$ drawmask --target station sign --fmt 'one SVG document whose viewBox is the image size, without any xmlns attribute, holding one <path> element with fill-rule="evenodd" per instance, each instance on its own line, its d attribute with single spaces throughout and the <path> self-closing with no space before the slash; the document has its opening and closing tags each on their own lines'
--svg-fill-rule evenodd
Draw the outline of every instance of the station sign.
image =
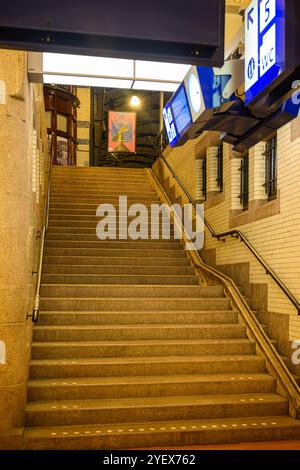
<svg viewBox="0 0 300 470">
<path fill-rule="evenodd" d="M 170 145 L 173 147 L 184 137 L 187 131 L 192 125 L 192 119 L 191 112 L 189 106 L 186 91 L 183 83 L 173 96 L 171 101 L 165 106 L 163 113 L 165 125 Z"/>
<path fill-rule="evenodd" d="M 235 90 L 243 83 L 243 62 L 238 60 L 233 61 L 227 61 L 222 68 L 192 66 L 186 76 L 184 80 L 165 107 L 163 112 L 165 125 L 170 145 L 173 147 L 177 145 L 182 145 L 187 139 L 194 138 L 212 117 L 216 109 L 223 112 L 229 109 L 232 104 L 237 101 Z"/>
<path fill-rule="evenodd" d="M 248 105 L 263 93 L 268 91 L 277 80 L 286 70 L 286 27 L 285 0 L 253 0 L 246 10 L 245 15 L 245 104 Z"/>
</svg>

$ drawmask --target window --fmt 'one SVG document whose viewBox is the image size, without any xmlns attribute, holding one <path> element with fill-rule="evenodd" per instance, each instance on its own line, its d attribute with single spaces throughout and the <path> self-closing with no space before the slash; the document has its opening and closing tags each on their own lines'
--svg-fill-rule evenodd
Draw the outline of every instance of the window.
<svg viewBox="0 0 300 470">
<path fill-rule="evenodd" d="M 265 155 L 265 190 L 269 200 L 274 200 L 277 196 L 277 136 L 275 136 L 266 142 L 266 147 L 264 155 Z"/>
<path fill-rule="evenodd" d="M 46 121 L 47 127 L 48 129 L 52 129 L 52 111 L 48 110 L 46 110 Z"/>
<path fill-rule="evenodd" d="M 241 165 L 240 170 L 241 174 L 240 183 L 240 200 L 242 207 L 243 205 L 243 210 L 248 210 L 249 202 L 249 154 L 247 153 L 243 158 L 241 161 Z"/>
<path fill-rule="evenodd" d="M 219 192 L 223 192 L 223 144 L 218 147 L 217 160 L 217 180 L 216 178 L 218 189 L 221 191 Z"/>
<path fill-rule="evenodd" d="M 204 199 L 206 200 L 207 198 L 207 163 L 206 159 L 203 159 L 202 164 L 202 194 Z"/>
<path fill-rule="evenodd" d="M 60 131 L 67 133 L 68 129 L 68 120 L 67 116 L 66 116 L 62 114 L 57 113 L 57 130 Z"/>
</svg>

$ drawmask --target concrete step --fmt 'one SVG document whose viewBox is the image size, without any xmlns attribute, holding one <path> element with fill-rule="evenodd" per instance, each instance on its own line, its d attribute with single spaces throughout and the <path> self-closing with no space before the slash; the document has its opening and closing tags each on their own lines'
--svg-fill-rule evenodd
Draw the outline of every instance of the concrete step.
<svg viewBox="0 0 300 470">
<path fill-rule="evenodd" d="M 228 340 L 222 339 L 215 340 L 209 339 L 205 339 L 155 340 L 135 340 L 126 341 L 122 340 L 116 341 L 111 340 L 107 341 L 68 341 L 32 342 L 32 359 L 73 359 L 75 365 L 79 359 L 85 358 L 88 360 L 92 358 L 124 358 L 128 357 L 135 358 L 151 356 L 163 358 L 172 355 L 179 357 L 182 356 L 210 356 L 223 354 L 233 356 L 238 355 L 242 357 L 255 354 L 255 343 L 247 339 L 240 338 Z M 161 368 L 158 362 L 154 374 L 165 374 L 165 368 Z M 119 368 L 112 367 L 111 375 L 123 375 Z M 148 366 L 145 366 L 144 375 L 147 375 Z M 187 373 L 184 367 L 180 373 Z M 87 372 L 89 376 L 89 368 Z M 210 370 L 208 367 L 208 374 Z"/>
<path fill-rule="evenodd" d="M 183 246 L 178 240 L 165 241 L 163 242 L 150 240 L 146 241 L 141 240 L 135 241 L 127 240 L 129 241 L 109 240 L 102 241 L 95 238 L 95 240 L 52 240 L 48 238 L 45 243 L 45 247 L 50 248 L 50 247 L 57 248 L 86 248 L 107 249 L 122 250 L 126 249 L 153 250 L 173 250 L 184 251 Z"/>
<path fill-rule="evenodd" d="M 125 172 L 116 174 L 116 173 L 103 172 L 101 173 L 93 173 L 91 172 L 87 173 L 75 174 L 71 172 L 67 173 L 52 172 L 52 180 L 59 181 L 73 181 L 78 180 L 93 181 L 100 182 L 98 181 L 112 180 L 117 181 L 124 184 L 128 184 L 136 182 L 144 181 L 149 185 L 149 180 L 145 172 L 137 173 L 131 173 Z"/>
<path fill-rule="evenodd" d="M 57 174 L 56 173 L 68 175 L 69 174 L 75 175 L 84 174 L 94 174 L 99 175 L 104 174 L 111 173 L 116 175 L 121 174 L 131 175 L 138 174 L 138 175 L 145 174 L 145 169 L 123 167 L 125 168 L 117 167 L 79 167 L 67 166 L 53 165 L 52 170 L 53 174 Z"/>
<path fill-rule="evenodd" d="M 61 227 L 75 227 L 75 231 L 73 228 L 73 232 L 77 232 L 78 229 L 93 229 L 93 233 L 96 233 L 96 230 L 98 223 L 102 218 L 98 218 L 94 220 L 85 220 L 81 218 L 77 219 L 68 219 L 66 220 L 61 218 L 51 217 L 49 220 L 49 227 L 48 232 L 52 230 L 53 231 L 57 231 Z M 151 233 L 151 228 L 153 227 L 157 228 L 158 226 L 160 229 L 159 234 L 161 237 L 162 231 L 162 224 L 152 223 L 148 230 L 149 236 Z M 117 228 L 121 227 L 125 228 L 129 226 L 129 222 L 124 222 L 117 219 L 116 224 Z M 172 223 L 168 228 L 170 227 L 171 233 L 175 233 L 174 232 Z M 111 224 L 114 222 L 111 220 L 106 222 Z M 166 228 L 164 226 L 164 233 L 166 232 Z"/>
<path fill-rule="evenodd" d="M 130 325 L 135 324 L 148 325 L 161 323 L 162 324 L 228 324 L 237 323 L 238 319 L 238 312 L 232 310 L 224 311 L 213 311 L 209 312 L 205 311 L 184 311 L 180 312 L 172 311 L 145 312 L 141 311 L 135 312 L 75 312 L 51 312 L 41 311 L 39 318 L 39 325 L 105 325 L 109 324 L 114 325 Z"/>
<path fill-rule="evenodd" d="M 106 266 L 88 265 L 57 265 L 43 264 L 43 275 L 66 275 L 113 276 L 119 277 L 124 276 L 172 276 L 195 276 L 195 270 L 193 267 L 175 266 L 131 266 L 116 266 L 110 265 Z"/>
<path fill-rule="evenodd" d="M 209 298 L 205 299 L 187 298 L 143 298 L 139 297 L 131 298 L 118 298 L 104 297 L 98 298 L 58 297 L 60 298 L 50 297 L 42 297 L 40 303 L 40 309 L 50 311 L 64 311 L 68 310 L 75 311 L 121 311 L 119 312 L 128 311 L 167 311 L 171 310 L 178 311 L 185 311 L 188 305 L 189 311 L 208 310 L 228 310 L 232 307 L 229 299 L 221 298 Z"/>
<path fill-rule="evenodd" d="M 112 204 L 116 205 L 119 204 L 119 196 L 125 196 L 128 194 L 122 194 L 122 191 L 120 190 L 116 192 L 109 193 L 105 193 L 101 192 L 102 185 L 100 184 L 97 189 L 94 185 L 92 191 L 88 191 L 91 187 L 83 184 L 81 184 L 77 187 L 71 183 L 68 188 L 68 186 L 61 187 L 54 184 L 51 185 L 51 198 L 58 198 L 63 201 L 67 195 L 74 196 L 82 196 L 88 199 L 91 195 L 95 195 L 99 200 L 99 204 L 102 203 Z M 131 194 L 127 196 L 128 205 L 137 204 L 137 203 L 150 205 L 153 204 L 160 204 L 160 200 L 155 194 L 149 193 L 147 195 L 147 189 L 145 195 L 141 190 L 140 194 Z"/>
<path fill-rule="evenodd" d="M 94 175 L 98 178 L 108 175 L 117 177 L 118 176 L 126 176 L 127 180 L 129 180 L 129 177 L 136 177 L 138 176 L 143 177 L 147 177 L 146 169 L 124 168 L 95 167 L 62 167 L 56 166 L 52 168 L 52 173 L 53 177 L 57 176 L 76 177 L 88 177 Z"/>
<path fill-rule="evenodd" d="M 120 183 L 128 185 L 141 182 L 145 182 L 147 185 L 151 185 L 148 176 L 145 172 L 139 174 L 129 173 L 121 173 L 117 174 L 113 173 L 104 173 L 100 174 L 94 173 L 86 174 L 71 174 L 73 173 L 65 174 L 55 173 L 53 172 L 51 176 L 53 181 L 83 181 L 100 182 L 110 180 L 118 181 Z"/>
<path fill-rule="evenodd" d="M 178 374 L 197 374 L 254 373 L 265 372 L 265 360 L 253 354 L 249 355 L 237 354 L 239 355 L 217 355 L 218 348 L 214 347 L 214 355 L 169 356 L 125 357 L 111 357 L 81 358 L 33 359 L 30 363 L 30 375 L 31 379 L 42 378 L 59 378 L 96 377 L 127 376 L 170 375 Z"/>
<path fill-rule="evenodd" d="M 246 330 L 243 325 L 235 324 L 214 324 L 208 325 L 204 324 L 200 325 L 196 324 L 170 324 L 166 325 L 162 324 L 150 325 L 145 325 L 137 324 L 135 325 L 69 325 L 63 326 L 59 325 L 43 326 L 35 326 L 33 333 L 33 337 L 35 342 L 80 341 L 131 341 L 159 339 L 161 340 L 184 339 L 239 339 L 246 338 Z"/>
<path fill-rule="evenodd" d="M 50 241 L 53 246 L 56 241 L 59 243 L 63 242 L 67 243 L 78 242 L 82 243 L 97 242 L 98 247 L 102 242 L 107 247 L 118 248 L 125 248 L 127 243 L 134 247 L 142 247 L 147 249 L 151 248 L 151 244 L 155 244 L 154 247 L 159 248 L 166 248 L 166 247 L 178 249 L 184 249 L 182 244 L 180 240 L 172 238 L 166 239 L 152 240 L 150 237 L 149 240 L 118 240 L 120 239 L 112 240 L 106 240 L 102 241 L 98 238 L 95 230 L 92 231 L 92 233 L 76 233 L 76 230 L 73 230 L 73 233 L 52 233 L 54 232 L 47 233 L 46 240 L 46 244 Z"/>
<path fill-rule="evenodd" d="M 143 183 L 131 185 L 125 185 L 118 182 L 113 185 L 102 183 L 100 187 L 92 184 L 87 188 L 82 189 L 80 185 L 76 185 L 75 189 L 69 186 L 57 186 L 55 190 L 51 187 L 50 200 L 52 202 L 66 202 L 71 203 L 75 202 L 79 204 L 84 204 L 86 199 L 89 204 L 91 199 L 97 199 L 102 195 L 110 195 L 117 198 L 124 195 L 130 197 L 140 197 L 145 193 L 157 197 L 156 193 L 148 186 Z M 116 186 L 118 190 L 114 189 Z M 73 202 L 73 197 L 75 198 Z"/>
<path fill-rule="evenodd" d="M 111 223 L 115 221 L 115 217 L 104 217 L 96 215 L 96 205 L 95 210 L 91 211 L 81 211 L 71 210 L 63 211 L 56 209 L 50 210 L 49 216 L 49 220 L 53 221 L 56 220 L 65 220 L 66 222 L 70 220 L 92 221 L 96 221 L 105 220 L 106 223 L 110 222 Z M 117 213 L 116 222 L 117 225 L 126 224 L 136 219 L 137 215 L 130 217 L 125 218 L 120 221 Z M 149 216 L 147 220 L 150 225 L 151 219 L 151 213 L 148 211 Z M 158 225 L 158 223 L 154 222 L 153 225 Z M 117 206 L 113 206 L 116 208 L 117 210 Z M 101 201 L 98 202 L 101 204 Z"/>
<path fill-rule="evenodd" d="M 144 183 L 148 186 L 150 186 L 150 183 L 145 174 L 137 175 L 131 175 L 129 176 L 124 174 L 122 175 L 106 174 L 98 175 L 78 175 L 80 176 L 72 175 L 66 175 L 52 174 L 52 181 L 63 185 L 67 184 L 71 182 L 78 183 L 82 182 L 93 185 L 93 184 L 106 183 L 117 183 L 127 185 L 132 185 Z M 112 184 L 111 187 L 115 187 Z"/>
<path fill-rule="evenodd" d="M 54 209 L 88 209 L 92 210 L 93 208 L 98 206 L 104 195 L 105 198 L 109 197 L 115 199 L 119 202 L 119 197 L 122 196 L 122 197 L 126 196 L 130 200 L 141 199 L 145 197 L 152 199 L 157 199 L 156 193 L 151 191 L 144 188 L 139 191 L 135 190 L 131 189 L 132 190 L 124 189 L 125 190 L 120 189 L 116 192 L 112 192 L 107 190 L 98 191 L 97 193 L 90 193 L 78 194 L 77 192 L 73 194 L 66 193 L 58 195 L 55 193 L 51 193 L 50 200 L 50 206 Z M 122 205 L 120 208 L 122 210 L 128 210 L 128 208 Z M 149 205 L 149 202 L 146 203 Z"/>
<path fill-rule="evenodd" d="M 214 444 L 234 443 L 276 440 L 280 441 L 300 439 L 300 422 L 289 417 L 272 415 L 267 417 L 227 418 L 196 420 L 168 421 L 154 422 L 141 422 L 138 426 L 133 423 L 125 423 L 121 425 L 103 425 L 57 426 L 30 428 L 25 428 L 24 441 L 24 447 L 28 450 L 55 450 L 59 449 L 80 450 L 120 449 L 149 448 L 159 449 L 163 447 L 173 447 L 173 448 Z"/>
<path fill-rule="evenodd" d="M 157 195 L 154 190 L 149 187 L 145 187 L 145 185 L 141 185 L 140 187 L 120 187 L 118 184 L 118 188 L 104 187 L 98 191 L 97 198 L 101 198 L 103 196 L 114 196 L 112 197 L 126 196 L 130 198 L 134 198 L 136 197 L 140 198 L 145 196 L 157 198 Z M 54 193 L 52 193 L 50 200 L 52 207 L 58 207 L 67 208 L 65 207 L 74 208 L 83 208 L 86 204 L 83 202 L 77 202 L 67 201 L 63 198 L 58 198 L 53 196 Z"/>
<path fill-rule="evenodd" d="M 42 284 L 85 284 L 104 285 L 108 284 L 125 285 L 199 285 L 199 279 L 194 275 L 187 276 L 181 275 L 182 276 L 166 275 L 147 275 L 146 273 L 143 275 L 117 275 L 79 274 L 43 274 L 42 279 Z"/>
<path fill-rule="evenodd" d="M 100 198 L 93 200 L 91 200 L 87 203 L 81 204 L 75 203 L 77 204 L 55 203 L 51 202 L 50 210 L 50 214 L 54 213 L 67 215 L 72 214 L 82 214 L 91 215 L 95 214 L 100 204 L 103 204 L 100 196 Z M 113 207 L 116 213 L 119 217 L 123 216 L 123 217 L 127 216 L 127 218 L 132 220 L 141 214 L 143 215 L 147 214 L 151 217 L 151 209 L 148 204 L 145 208 L 141 207 L 137 215 L 135 212 L 133 216 L 128 215 L 128 211 L 124 211 L 117 203 L 116 207 L 115 204 Z M 164 214 L 168 214 L 165 211 Z"/>
<path fill-rule="evenodd" d="M 140 257 L 144 259 L 156 257 L 161 259 L 166 258 L 177 258 L 186 259 L 186 254 L 184 250 L 162 249 L 158 250 L 154 249 L 146 249 L 148 250 L 138 248 L 128 249 L 92 248 L 80 248 L 72 247 L 74 248 L 60 247 L 47 247 L 46 245 L 44 252 L 46 256 L 75 256 L 92 257 L 96 256 L 101 257 L 117 258 L 122 257 L 133 257 L 137 258 Z"/>
<path fill-rule="evenodd" d="M 106 181 L 115 181 L 126 184 L 132 184 L 132 185 L 136 182 L 144 182 L 150 185 L 149 180 L 145 172 L 138 174 L 130 173 L 132 174 L 125 173 L 121 173 L 117 174 L 113 173 L 91 174 L 86 174 L 78 175 L 70 173 L 66 174 L 52 173 L 52 181 L 58 181 L 62 182 L 77 181 L 99 182 Z"/>
<path fill-rule="evenodd" d="M 186 257 L 178 258 L 159 258 L 155 256 L 154 258 L 127 256 L 116 257 L 86 256 L 81 256 L 72 254 L 74 255 L 69 256 L 61 255 L 57 256 L 45 255 L 43 265 L 69 265 L 71 264 L 76 266 L 80 265 L 87 266 L 93 266 L 104 268 L 114 266 L 138 267 L 137 268 L 146 266 L 153 267 L 174 267 L 172 268 L 181 267 L 189 267 Z"/>
<path fill-rule="evenodd" d="M 101 184 L 109 186 L 111 188 L 115 188 L 115 184 L 122 185 L 129 187 L 135 187 L 135 185 L 141 185 L 143 184 L 150 187 L 152 186 L 149 181 L 145 175 L 133 175 L 129 178 L 125 175 L 114 175 L 110 174 L 96 175 L 64 175 L 52 174 L 51 181 L 63 186 L 70 183 L 74 182 L 75 184 L 82 183 L 89 184 L 92 188 L 94 184 Z"/>
<path fill-rule="evenodd" d="M 195 375 L 156 376 L 140 377 L 121 377 L 62 379 L 40 379 L 28 381 L 28 401 L 46 401 L 90 399 L 115 398 L 128 398 L 170 396 L 183 396 L 218 395 L 246 393 L 274 393 L 276 388 L 276 381 L 269 374 L 243 374 L 235 375 L 231 374 Z"/>
<path fill-rule="evenodd" d="M 139 285 L 130 285 L 126 286 L 122 285 L 78 285 L 66 284 L 60 285 L 46 284 L 42 284 L 41 291 L 41 296 L 43 297 L 86 298 L 121 298 L 123 301 L 127 298 L 153 298 L 180 299 L 183 297 L 192 299 L 195 298 L 199 299 L 206 298 L 224 298 L 223 286 L 163 286 L 151 285 L 147 286 Z"/>
<path fill-rule="evenodd" d="M 73 222 L 69 226 L 69 221 L 64 223 L 62 221 L 58 221 L 59 225 L 49 226 L 47 232 L 47 237 L 54 235 L 56 236 L 65 235 L 66 237 L 76 235 L 81 236 L 86 235 L 96 237 L 96 225 L 93 221 L 92 223 L 88 222 L 85 224 L 78 224 L 78 222 Z M 172 236 L 170 240 L 166 240 L 171 242 L 174 238 L 174 230 L 171 226 L 170 232 Z M 162 230 L 160 230 L 160 236 L 159 241 L 163 241 L 162 234 Z M 151 230 L 149 230 L 149 238 L 150 240 Z"/>
<path fill-rule="evenodd" d="M 27 426 L 44 426 L 110 423 L 115 423 L 151 421 L 153 422 L 165 420 L 234 418 L 260 416 L 284 415 L 288 413 L 288 400 L 276 394 L 261 394 L 222 395 L 194 397 L 175 397 L 111 399 L 54 401 L 48 402 L 31 402 L 26 405 L 25 420 Z"/>
</svg>

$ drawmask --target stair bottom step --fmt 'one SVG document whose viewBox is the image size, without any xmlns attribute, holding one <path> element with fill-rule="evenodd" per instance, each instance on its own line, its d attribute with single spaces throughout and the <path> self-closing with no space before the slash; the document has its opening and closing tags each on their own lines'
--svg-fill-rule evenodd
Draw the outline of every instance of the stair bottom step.
<svg viewBox="0 0 300 470">
<path fill-rule="evenodd" d="M 177 447 L 182 446 L 202 445 L 277 440 L 291 440 L 300 438 L 300 422 L 289 417 L 274 416 L 265 418 L 258 417 L 229 419 L 172 421 L 133 423 L 107 425 L 55 426 L 36 428 L 25 428 L 24 443 L 24 448 L 28 450 L 39 449 L 48 450 L 79 449 L 77 450 L 126 449 L 154 447 L 159 448 L 167 446 Z"/>
<path fill-rule="evenodd" d="M 177 420 L 186 419 L 237 418 L 253 416 L 262 416 L 266 417 L 272 415 L 284 416 L 288 414 L 288 401 L 275 393 L 259 394 L 218 395 L 211 396 L 163 397 L 110 399 L 84 400 L 72 400 L 28 403 L 26 409 L 26 426 L 47 426 L 91 424 L 104 423 L 136 422 Z"/>
</svg>

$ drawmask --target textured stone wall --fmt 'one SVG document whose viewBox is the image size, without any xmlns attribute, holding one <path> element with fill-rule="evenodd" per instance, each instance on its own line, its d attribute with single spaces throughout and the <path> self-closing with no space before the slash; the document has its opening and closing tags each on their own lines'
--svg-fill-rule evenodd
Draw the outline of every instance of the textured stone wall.
<svg viewBox="0 0 300 470">
<path fill-rule="evenodd" d="M 36 276 L 32 274 L 36 269 L 39 242 L 35 236 L 42 225 L 45 187 L 44 174 L 47 155 L 47 140 L 42 86 L 28 84 L 26 69 L 26 52 L 0 50 L 0 340 L 5 353 L 5 361 L 0 361 L 0 433 L 14 432 L 23 427 L 26 392 L 31 345 L 32 321 L 27 319 L 27 313 L 32 311 L 34 287 Z"/>
</svg>

